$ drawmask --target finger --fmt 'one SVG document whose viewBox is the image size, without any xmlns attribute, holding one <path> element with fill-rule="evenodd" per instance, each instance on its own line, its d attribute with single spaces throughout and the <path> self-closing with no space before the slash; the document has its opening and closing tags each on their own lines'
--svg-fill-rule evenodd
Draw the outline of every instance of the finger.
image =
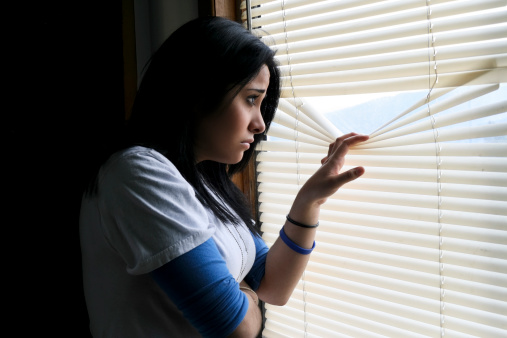
<svg viewBox="0 0 507 338">
<path fill-rule="evenodd" d="M 344 140 L 343 141 L 340 148 L 345 148 L 345 152 L 347 152 L 349 148 L 357 144 L 365 141 L 369 139 L 369 137 L 368 135 L 356 134 L 354 135 L 349 137 Z"/>
<path fill-rule="evenodd" d="M 337 140 L 344 140 L 357 135 L 359 134 L 355 132 L 351 132 L 346 134 L 345 134 L 337 138 Z"/>
<path fill-rule="evenodd" d="M 332 158 L 334 163 L 336 161 L 340 162 L 339 166 L 343 165 L 343 161 L 342 157 L 348 152 L 349 147 L 361 142 L 363 142 L 370 138 L 369 136 L 355 133 L 356 132 L 352 132 L 339 137 L 333 142 L 329 145 L 328 152 L 327 156 L 321 159 L 321 165 L 325 164 Z"/>
<path fill-rule="evenodd" d="M 345 139 L 344 142 L 346 142 L 350 145 L 356 144 L 362 142 L 363 142 L 369 139 L 369 135 L 359 134 L 353 133 L 355 134 Z"/>
<path fill-rule="evenodd" d="M 349 170 L 344 172 L 339 175 L 337 179 L 340 187 L 346 184 L 347 183 L 352 181 L 363 175 L 365 171 L 364 167 L 360 166 Z"/>
<path fill-rule="evenodd" d="M 329 147 L 329 151 L 330 151 L 334 148 L 336 148 L 345 143 L 350 146 L 360 142 L 366 141 L 369 137 L 368 135 L 353 133 L 348 133 L 338 138 L 332 143 L 331 143 Z"/>
<path fill-rule="evenodd" d="M 328 156 L 338 147 L 346 140 L 358 134 L 353 132 L 351 133 L 345 134 L 337 138 L 333 142 L 329 144 L 328 151 Z"/>
<path fill-rule="evenodd" d="M 327 160 L 331 158 L 339 158 L 345 156 L 351 146 L 353 146 L 361 142 L 363 142 L 369 139 L 368 135 L 357 134 L 355 133 L 350 133 L 354 135 L 347 138 L 343 140 L 337 141 L 333 144 L 335 145 L 333 149 L 330 149 L 330 152 L 328 153 Z"/>
<path fill-rule="evenodd" d="M 343 141 L 355 136 L 360 135 L 354 132 L 351 132 L 338 137 L 333 142 L 329 144 L 328 151 L 331 151 L 335 146 L 340 145 Z"/>
</svg>

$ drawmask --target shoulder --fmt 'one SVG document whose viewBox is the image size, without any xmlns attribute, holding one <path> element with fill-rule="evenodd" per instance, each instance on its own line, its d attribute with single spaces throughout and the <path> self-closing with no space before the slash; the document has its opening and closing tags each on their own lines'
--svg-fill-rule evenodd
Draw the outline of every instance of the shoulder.
<svg viewBox="0 0 507 338">
<path fill-rule="evenodd" d="M 137 199 L 142 196 L 145 198 L 152 197 L 158 199 L 166 198 L 169 192 L 173 195 L 186 199 L 191 198 L 195 198 L 195 191 L 191 186 L 183 177 L 174 165 L 164 156 L 160 153 L 152 149 L 136 146 L 117 152 L 111 156 L 101 169 L 98 179 L 98 187 L 99 195 L 103 198 L 111 198 L 117 202 L 123 196 L 129 199 L 133 198 Z"/>
<path fill-rule="evenodd" d="M 112 170 L 118 170 L 131 168 L 132 169 L 140 169 L 145 168 L 145 170 L 149 170 L 151 168 L 163 168 L 172 171 L 177 171 L 176 167 L 172 164 L 173 163 L 156 150 L 139 146 L 135 146 L 121 150 L 115 153 L 107 160 L 102 169 L 103 176 Z"/>
<path fill-rule="evenodd" d="M 179 172 L 172 162 L 156 150 L 139 146 L 134 146 L 114 153 L 106 162 L 101 169 L 99 175 L 99 184 L 106 180 L 137 178 L 155 176 L 165 177 L 167 179 L 171 178 L 179 180 L 184 180 Z"/>
</svg>

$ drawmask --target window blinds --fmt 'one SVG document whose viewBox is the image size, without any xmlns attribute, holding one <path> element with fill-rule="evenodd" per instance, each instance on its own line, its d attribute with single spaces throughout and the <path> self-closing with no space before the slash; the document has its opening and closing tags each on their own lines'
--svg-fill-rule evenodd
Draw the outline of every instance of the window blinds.
<svg viewBox="0 0 507 338">
<path fill-rule="evenodd" d="M 341 134 L 339 121 L 335 126 L 310 101 L 310 97 L 374 94 L 415 93 L 410 105 L 390 107 L 397 115 L 371 131 L 369 140 L 349 150 L 344 169 L 361 165 L 367 170 L 363 177 L 346 185 L 323 205 L 316 246 L 304 275 L 287 305 L 279 307 L 266 304 L 263 337 L 440 337 L 507 337 L 507 96 L 494 93 L 505 93 L 507 54 L 507 1 L 421 0 L 363 1 L 359 0 L 321 1 L 299 0 L 271 1 L 251 0 L 251 30 L 276 51 L 283 77 L 282 99 L 267 139 L 258 146 L 257 169 L 259 213 L 264 239 L 269 246 L 274 242 L 295 195 L 304 182 L 320 165 L 320 159 L 326 155 L 328 144 Z"/>
</svg>

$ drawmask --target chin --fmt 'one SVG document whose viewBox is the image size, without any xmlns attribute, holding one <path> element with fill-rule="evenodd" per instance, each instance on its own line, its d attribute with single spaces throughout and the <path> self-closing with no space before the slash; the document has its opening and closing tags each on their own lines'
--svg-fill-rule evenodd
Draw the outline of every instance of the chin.
<svg viewBox="0 0 507 338">
<path fill-rule="evenodd" d="M 227 164 L 229 165 L 233 165 L 237 164 L 242 160 L 240 159 L 236 161 L 228 161 Z"/>
<path fill-rule="evenodd" d="M 227 160 L 227 161 L 223 162 L 229 165 L 231 165 L 238 164 L 243 158 L 243 156 L 233 159 L 232 158 Z"/>
</svg>

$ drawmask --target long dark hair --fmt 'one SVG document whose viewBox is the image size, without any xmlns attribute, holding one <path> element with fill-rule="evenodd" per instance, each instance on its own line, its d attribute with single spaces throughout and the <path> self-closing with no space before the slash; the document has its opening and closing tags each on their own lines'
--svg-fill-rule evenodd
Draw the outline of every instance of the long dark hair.
<svg viewBox="0 0 507 338">
<path fill-rule="evenodd" d="M 127 125 L 125 142 L 121 148 L 138 145 L 155 149 L 163 154 L 175 165 L 182 175 L 194 188 L 200 201 L 211 210 L 222 221 L 228 221 L 237 224 L 244 222 L 254 232 L 259 233 L 258 227 L 252 223 L 252 213 L 244 195 L 230 179 L 232 175 L 241 171 L 246 167 L 254 154 L 255 148 L 264 135 L 258 133 L 254 137 L 255 141 L 239 163 L 231 165 L 209 161 L 204 161 L 196 164 L 194 152 L 195 127 L 200 118 L 213 113 L 221 106 L 228 93 L 233 91 L 234 96 L 258 74 L 263 65 L 267 65 L 270 73 L 270 80 L 266 96 L 261 105 L 261 111 L 267 131 L 276 111 L 280 94 L 280 76 L 274 56 L 274 52 L 239 23 L 220 17 L 201 17 L 188 22 L 175 31 L 159 48 L 152 56 L 147 67 L 134 102 L 131 117 Z M 231 208 L 232 212 L 225 205 Z"/>
</svg>

